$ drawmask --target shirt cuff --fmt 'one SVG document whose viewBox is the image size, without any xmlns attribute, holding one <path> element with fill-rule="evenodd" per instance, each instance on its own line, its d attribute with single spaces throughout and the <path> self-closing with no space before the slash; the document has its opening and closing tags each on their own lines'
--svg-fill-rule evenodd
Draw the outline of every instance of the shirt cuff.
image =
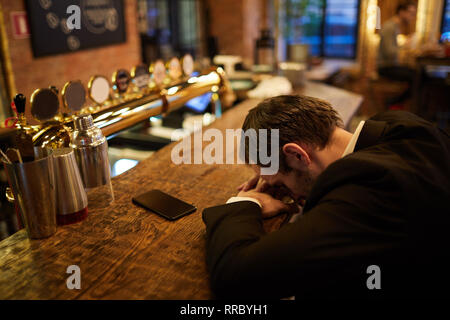
<svg viewBox="0 0 450 320">
<path fill-rule="evenodd" d="M 250 201 L 255 203 L 259 205 L 259 207 L 262 207 L 259 201 L 253 198 L 249 197 L 232 197 L 225 203 L 227 204 L 242 201 Z"/>
</svg>

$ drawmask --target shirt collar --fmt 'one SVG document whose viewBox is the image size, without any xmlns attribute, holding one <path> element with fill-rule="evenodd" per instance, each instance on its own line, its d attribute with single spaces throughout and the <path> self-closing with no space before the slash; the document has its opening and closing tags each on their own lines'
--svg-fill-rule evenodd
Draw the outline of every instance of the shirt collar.
<svg viewBox="0 0 450 320">
<path fill-rule="evenodd" d="M 343 154 L 342 153 L 342 157 L 344 157 L 349 154 L 353 153 L 354 150 L 358 139 L 365 122 L 366 121 L 361 121 L 355 131 Z"/>
</svg>

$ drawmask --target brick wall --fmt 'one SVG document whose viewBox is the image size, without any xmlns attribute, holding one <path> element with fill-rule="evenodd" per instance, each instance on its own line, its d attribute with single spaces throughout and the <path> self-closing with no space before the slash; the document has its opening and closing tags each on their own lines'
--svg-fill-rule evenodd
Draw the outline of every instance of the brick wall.
<svg viewBox="0 0 450 320">
<path fill-rule="evenodd" d="M 262 14 L 263 0 L 208 0 L 207 3 L 209 7 L 211 18 L 211 30 L 207 31 L 218 39 L 218 46 L 220 54 L 235 55 L 242 56 L 246 64 L 252 64 L 254 56 L 254 44 L 259 35 Z"/>
<path fill-rule="evenodd" d="M 243 38 L 244 58 L 254 63 L 254 51 L 255 43 L 256 39 L 260 37 L 260 30 L 263 24 L 263 11 L 264 11 L 263 7 L 265 4 L 265 0 L 245 0 L 244 3 L 244 31 L 245 33 Z"/>
<path fill-rule="evenodd" d="M 16 90 L 26 95 L 28 101 L 34 89 L 46 87 L 53 85 L 61 89 L 65 82 L 72 80 L 81 80 L 85 86 L 92 75 L 100 74 L 110 78 L 115 70 L 119 68 L 125 68 L 129 70 L 141 60 L 140 51 L 140 46 L 137 28 L 137 0 L 124 0 L 126 31 L 126 43 L 84 50 L 73 53 L 68 53 L 37 58 L 33 57 L 30 38 L 24 39 L 13 39 L 10 16 L 11 11 L 25 11 L 25 3 L 21 0 L 0 0 L 8 39 L 8 43 Z"/>
</svg>

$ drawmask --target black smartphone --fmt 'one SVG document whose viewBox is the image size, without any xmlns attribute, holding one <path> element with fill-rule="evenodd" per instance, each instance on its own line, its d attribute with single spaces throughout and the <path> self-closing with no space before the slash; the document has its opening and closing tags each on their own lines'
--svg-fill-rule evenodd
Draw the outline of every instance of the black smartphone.
<svg viewBox="0 0 450 320">
<path fill-rule="evenodd" d="M 150 191 L 132 198 L 133 203 L 134 203 L 156 213 L 161 216 L 169 220 L 175 220 L 180 218 L 188 214 L 193 213 L 198 208 L 181 200 L 159 190 L 152 190 Z"/>
</svg>

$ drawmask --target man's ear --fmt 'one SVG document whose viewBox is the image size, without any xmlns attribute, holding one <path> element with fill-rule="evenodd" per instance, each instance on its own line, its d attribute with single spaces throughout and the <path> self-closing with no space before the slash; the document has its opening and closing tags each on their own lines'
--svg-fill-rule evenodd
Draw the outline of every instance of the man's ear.
<svg viewBox="0 0 450 320">
<path fill-rule="evenodd" d="M 282 147 L 282 151 L 286 158 L 287 164 L 292 168 L 301 170 L 306 168 L 311 164 L 311 160 L 306 150 L 302 147 L 296 143 L 287 143 Z"/>
</svg>

